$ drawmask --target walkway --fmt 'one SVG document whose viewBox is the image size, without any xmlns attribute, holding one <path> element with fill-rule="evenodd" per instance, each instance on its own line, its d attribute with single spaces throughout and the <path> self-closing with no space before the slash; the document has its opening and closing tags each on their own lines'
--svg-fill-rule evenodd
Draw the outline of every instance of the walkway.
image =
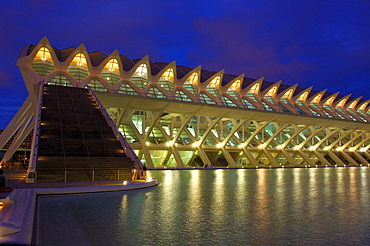
<svg viewBox="0 0 370 246">
<path fill-rule="evenodd" d="M 37 188 L 55 188 L 76 187 L 80 187 L 103 186 L 121 185 L 123 180 L 115 180 L 93 181 L 87 181 L 69 182 L 65 182 L 31 183 L 26 183 L 25 180 L 27 173 L 25 169 L 21 169 L 17 173 L 15 168 L 11 169 L 4 169 L 5 174 L 8 179 L 8 187 L 20 189 Z"/>
</svg>

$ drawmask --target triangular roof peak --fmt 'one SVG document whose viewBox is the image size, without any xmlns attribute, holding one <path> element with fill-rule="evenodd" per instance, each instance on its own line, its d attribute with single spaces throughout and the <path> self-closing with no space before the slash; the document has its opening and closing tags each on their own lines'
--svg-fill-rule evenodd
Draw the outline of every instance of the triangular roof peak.
<svg viewBox="0 0 370 246">
<path fill-rule="evenodd" d="M 328 89 L 324 89 L 324 90 L 318 92 L 314 94 L 309 98 L 306 100 L 309 104 L 310 103 L 314 100 L 316 101 L 313 103 L 319 104 L 321 101 L 324 95 L 327 90 Z M 319 100 L 318 98 L 319 96 Z"/>
<path fill-rule="evenodd" d="M 257 84 L 259 84 L 258 94 L 261 87 L 262 82 L 264 81 L 264 77 L 259 78 L 261 79 L 256 80 L 249 85 L 242 89 L 242 93 L 244 94 L 248 92 L 251 88 L 252 87 Z"/>
<path fill-rule="evenodd" d="M 276 87 L 276 89 L 274 93 L 276 95 L 278 87 L 279 87 L 282 81 L 282 80 L 279 81 L 273 84 L 268 87 L 263 91 L 260 93 L 263 97 L 266 93 L 267 93 L 274 87 Z"/>
<path fill-rule="evenodd" d="M 278 94 L 275 96 L 279 99 L 283 97 L 288 91 L 292 90 L 292 92 L 290 96 L 289 97 L 290 100 L 291 98 L 294 93 L 294 92 L 298 85 L 298 83 L 296 84 L 291 86 L 282 91 Z"/>
<path fill-rule="evenodd" d="M 295 101 L 299 98 L 301 97 L 301 95 L 305 94 L 305 98 L 304 101 L 306 101 L 308 96 L 308 95 L 312 89 L 314 87 L 312 86 L 310 87 L 305 89 L 294 96 L 292 100 Z"/>
</svg>

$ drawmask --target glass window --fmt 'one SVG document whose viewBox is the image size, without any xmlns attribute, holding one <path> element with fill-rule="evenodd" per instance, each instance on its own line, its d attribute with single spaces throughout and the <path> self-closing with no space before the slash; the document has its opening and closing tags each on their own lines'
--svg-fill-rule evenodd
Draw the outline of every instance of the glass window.
<svg viewBox="0 0 370 246">
<path fill-rule="evenodd" d="M 120 76 L 119 65 L 117 59 L 112 59 L 108 61 L 101 73 L 101 76 L 109 83 L 113 85 L 114 85 L 120 80 Z"/>
<path fill-rule="evenodd" d="M 200 95 L 200 100 L 202 103 L 211 104 L 216 104 L 216 102 L 212 100 L 209 96 L 202 92 Z"/>
<path fill-rule="evenodd" d="M 257 95 L 259 91 L 260 86 L 259 83 L 257 83 L 253 85 L 246 94 L 249 98 L 250 98 L 255 102 L 259 103 L 259 99 Z"/>
<path fill-rule="evenodd" d="M 45 76 L 50 73 L 55 69 L 54 65 L 49 49 L 45 47 L 41 47 L 37 53 L 31 65 L 35 72 L 40 76 Z"/>
<path fill-rule="evenodd" d="M 118 93 L 130 95 L 138 95 L 138 94 L 129 84 L 124 82 L 120 87 L 118 91 Z"/>
<path fill-rule="evenodd" d="M 223 104 L 228 106 L 237 107 L 237 105 L 233 102 L 226 96 L 224 96 L 226 95 L 222 96 L 222 100 Z"/>
<path fill-rule="evenodd" d="M 73 59 L 68 68 L 68 73 L 70 73 L 77 81 L 81 81 L 87 77 L 89 73 L 87 65 L 87 61 L 85 57 L 82 53 L 78 53 Z"/>
<path fill-rule="evenodd" d="M 243 98 L 242 101 L 245 107 L 251 109 L 256 109 L 256 108 L 252 103 L 247 100 L 248 99 Z"/>
<path fill-rule="evenodd" d="M 191 74 L 185 82 L 184 81 L 183 88 L 184 88 L 194 95 L 197 96 L 198 94 L 198 83 L 199 77 L 197 72 L 195 72 Z"/>
<path fill-rule="evenodd" d="M 51 85 L 57 85 L 62 86 L 73 87 L 73 86 L 68 79 L 64 76 L 59 74 L 60 75 L 55 76 L 52 80 L 50 80 L 48 84 Z"/>
<path fill-rule="evenodd" d="M 170 92 L 172 92 L 174 89 L 174 72 L 172 68 L 170 68 L 166 70 L 161 77 L 158 82 L 163 88 Z"/>
<path fill-rule="evenodd" d="M 149 89 L 148 96 L 156 98 L 167 98 L 159 89 L 155 87 L 152 87 Z"/>
<path fill-rule="evenodd" d="M 107 90 L 101 83 L 98 79 L 92 79 L 92 81 L 91 79 L 87 85 L 87 87 L 89 87 L 94 91 L 107 92 Z"/>
<path fill-rule="evenodd" d="M 176 90 L 175 97 L 176 100 L 184 101 L 188 101 L 190 102 L 193 100 L 187 96 L 189 95 L 187 95 L 183 91 L 179 90 Z"/>
<path fill-rule="evenodd" d="M 212 79 L 208 85 L 207 84 L 206 90 L 212 94 L 214 96 L 219 98 L 220 96 L 219 88 L 220 82 L 220 78 L 221 77 L 217 76 L 216 77 Z"/>
<path fill-rule="evenodd" d="M 148 83 L 148 70 L 146 64 L 141 64 L 136 70 L 132 76 L 131 79 L 132 82 L 140 88 L 142 89 L 146 88 L 146 87 Z"/>
</svg>

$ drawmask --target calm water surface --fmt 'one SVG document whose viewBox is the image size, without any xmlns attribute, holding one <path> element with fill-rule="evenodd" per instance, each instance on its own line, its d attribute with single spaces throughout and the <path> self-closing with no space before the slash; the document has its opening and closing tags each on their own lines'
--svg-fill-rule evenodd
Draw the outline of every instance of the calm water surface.
<svg viewBox="0 0 370 246">
<path fill-rule="evenodd" d="M 353 168 L 341 168 L 280 169 L 184 170 L 148 171 L 149 176 L 155 176 L 159 181 L 161 186 L 133 191 L 55 196 L 43 196 L 38 199 L 39 222 L 37 240 L 37 245 L 215 245 L 370 245 L 370 167 Z"/>
</svg>

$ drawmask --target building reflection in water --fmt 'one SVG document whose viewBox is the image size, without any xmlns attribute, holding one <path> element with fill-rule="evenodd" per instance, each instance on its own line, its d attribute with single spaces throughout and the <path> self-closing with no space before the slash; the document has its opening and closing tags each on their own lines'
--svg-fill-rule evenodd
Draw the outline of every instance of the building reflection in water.
<svg viewBox="0 0 370 246">
<path fill-rule="evenodd" d="M 39 204 L 41 213 L 48 210 L 48 214 L 40 214 L 40 234 L 47 238 L 52 227 L 53 229 L 52 239 L 62 240 L 68 232 L 64 231 L 56 237 L 56 227 L 49 226 L 63 224 L 63 228 L 74 228 L 73 221 L 60 221 L 61 204 L 63 204 L 64 218 L 78 217 L 78 228 L 95 241 L 107 244 L 123 241 L 131 245 L 196 244 L 200 245 L 223 244 L 243 244 L 247 239 L 249 244 L 260 245 L 274 244 L 279 245 L 338 245 L 365 244 L 370 242 L 370 212 L 368 208 L 370 197 L 370 168 L 366 167 L 358 168 L 347 167 L 343 168 L 287 168 L 283 169 L 195 170 L 171 170 L 149 171 L 147 175 L 156 177 L 160 183 L 159 187 L 124 192 L 75 196 L 41 198 Z M 144 238 L 139 235 L 141 231 L 145 232 Z M 96 216 L 100 212 L 105 216 Z"/>
</svg>

